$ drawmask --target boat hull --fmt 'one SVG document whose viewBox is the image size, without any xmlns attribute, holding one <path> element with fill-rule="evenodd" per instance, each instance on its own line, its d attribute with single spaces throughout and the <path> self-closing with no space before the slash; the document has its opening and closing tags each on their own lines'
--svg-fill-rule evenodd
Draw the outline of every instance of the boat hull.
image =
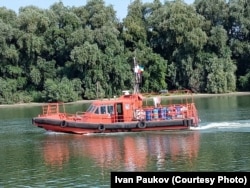
<svg viewBox="0 0 250 188">
<path fill-rule="evenodd" d="M 54 119 L 46 118 L 39 117 L 37 118 L 33 118 L 32 121 L 33 125 L 44 129 L 48 131 L 60 132 L 69 133 L 79 134 L 100 133 L 125 132 L 132 132 L 151 131 L 174 130 L 189 130 L 192 124 L 192 119 L 182 119 L 154 121 L 135 121 L 127 122 L 105 123 L 92 123 L 76 121 L 68 120 L 69 121 L 63 120 Z"/>
</svg>

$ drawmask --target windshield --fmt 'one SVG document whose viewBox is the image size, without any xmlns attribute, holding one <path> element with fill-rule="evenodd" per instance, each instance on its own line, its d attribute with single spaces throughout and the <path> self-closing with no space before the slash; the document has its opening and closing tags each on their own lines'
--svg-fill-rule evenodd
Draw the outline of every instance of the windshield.
<svg viewBox="0 0 250 188">
<path fill-rule="evenodd" d="M 97 106 L 90 105 L 86 111 L 87 112 L 94 112 L 94 111 L 96 107 Z"/>
</svg>

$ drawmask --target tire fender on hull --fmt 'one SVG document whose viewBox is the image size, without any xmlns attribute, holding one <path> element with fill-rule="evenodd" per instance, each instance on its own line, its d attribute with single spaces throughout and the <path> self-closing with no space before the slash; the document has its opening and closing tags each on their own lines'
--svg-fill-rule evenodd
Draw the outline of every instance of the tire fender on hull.
<svg viewBox="0 0 250 188">
<path fill-rule="evenodd" d="M 137 123 L 137 127 L 142 129 L 145 128 L 147 127 L 145 126 L 147 126 L 145 121 L 140 121 Z"/>
<path fill-rule="evenodd" d="M 101 123 L 98 127 L 98 129 L 100 132 L 104 132 L 105 130 L 105 126 L 102 124 Z"/>
<path fill-rule="evenodd" d="M 66 127 L 67 126 L 66 121 L 63 120 L 60 124 L 61 127 Z"/>
</svg>

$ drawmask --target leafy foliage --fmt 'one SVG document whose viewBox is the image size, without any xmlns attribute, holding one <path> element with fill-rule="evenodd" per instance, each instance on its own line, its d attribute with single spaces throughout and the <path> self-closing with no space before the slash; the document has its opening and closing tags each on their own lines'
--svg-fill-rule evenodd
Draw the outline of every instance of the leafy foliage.
<svg viewBox="0 0 250 188">
<path fill-rule="evenodd" d="M 84 6 L 76 7 L 67 7 L 61 2 L 55 3 L 47 10 L 32 6 L 22 7 L 18 14 L 3 7 L 0 10 L 0 104 L 5 104 L 35 101 L 39 102 L 50 101 L 60 101 L 67 102 L 82 99 L 91 99 L 118 96 L 122 90 L 133 89 L 133 58 L 135 57 L 139 64 L 144 67 L 140 88 L 141 92 L 156 92 L 163 89 L 190 89 L 196 92 L 205 93 L 221 93 L 232 92 L 237 90 L 248 91 L 250 86 L 249 72 L 250 68 L 249 60 L 250 48 L 249 42 L 250 16 L 250 4 L 243 0 L 196 0 L 193 5 L 186 5 L 183 0 L 167 1 L 163 3 L 159 0 L 155 0 L 151 3 L 144 3 L 140 0 L 132 1 L 128 8 L 128 13 L 122 22 L 117 19 L 115 11 L 111 5 L 106 6 L 104 0 L 89 0 Z"/>
</svg>

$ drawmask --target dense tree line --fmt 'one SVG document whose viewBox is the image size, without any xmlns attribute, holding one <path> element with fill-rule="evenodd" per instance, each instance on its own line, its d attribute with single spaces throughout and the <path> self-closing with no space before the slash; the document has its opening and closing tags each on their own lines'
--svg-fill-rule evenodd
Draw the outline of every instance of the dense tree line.
<svg viewBox="0 0 250 188">
<path fill-rule="evenodd" d="M 89 0 L 86 5 L 78 7 L 67 7 L 61 2 L 53 4 L 49 9 L 40 9 L 34 6 L 21 7 L 17 13 L 4 7 L 0 7 L 0 104 L 6 104 L 22 102 L 62 101 L 67 102 L 82 99 L 92 99 L 102 97 L 110 97 L 120 94 L 122 90 L 133 88 L 133 57 L 135 57 L 140 65 L 144 66 L 143 78 L 140 88 L 142 92 L 156 92 L 162 89 L 190 89 L 195 92 L 204 93 L 221 93 L 250 90 L 250 66 L 249 61 L 250 57 L 250 3 L 246 0 L 197 0 L 191 5 L 186 5 L 183 0 L 167 1 L 163 3 L 159 0 L 155 0 L 151 3 L 143 3 L 139 0 L 135 0 L 129 5 L 127 16 L 121 21 L 117 19 L 115 10 L 111 5 L 106 6 L 104 0 Z"/>
</svg>

